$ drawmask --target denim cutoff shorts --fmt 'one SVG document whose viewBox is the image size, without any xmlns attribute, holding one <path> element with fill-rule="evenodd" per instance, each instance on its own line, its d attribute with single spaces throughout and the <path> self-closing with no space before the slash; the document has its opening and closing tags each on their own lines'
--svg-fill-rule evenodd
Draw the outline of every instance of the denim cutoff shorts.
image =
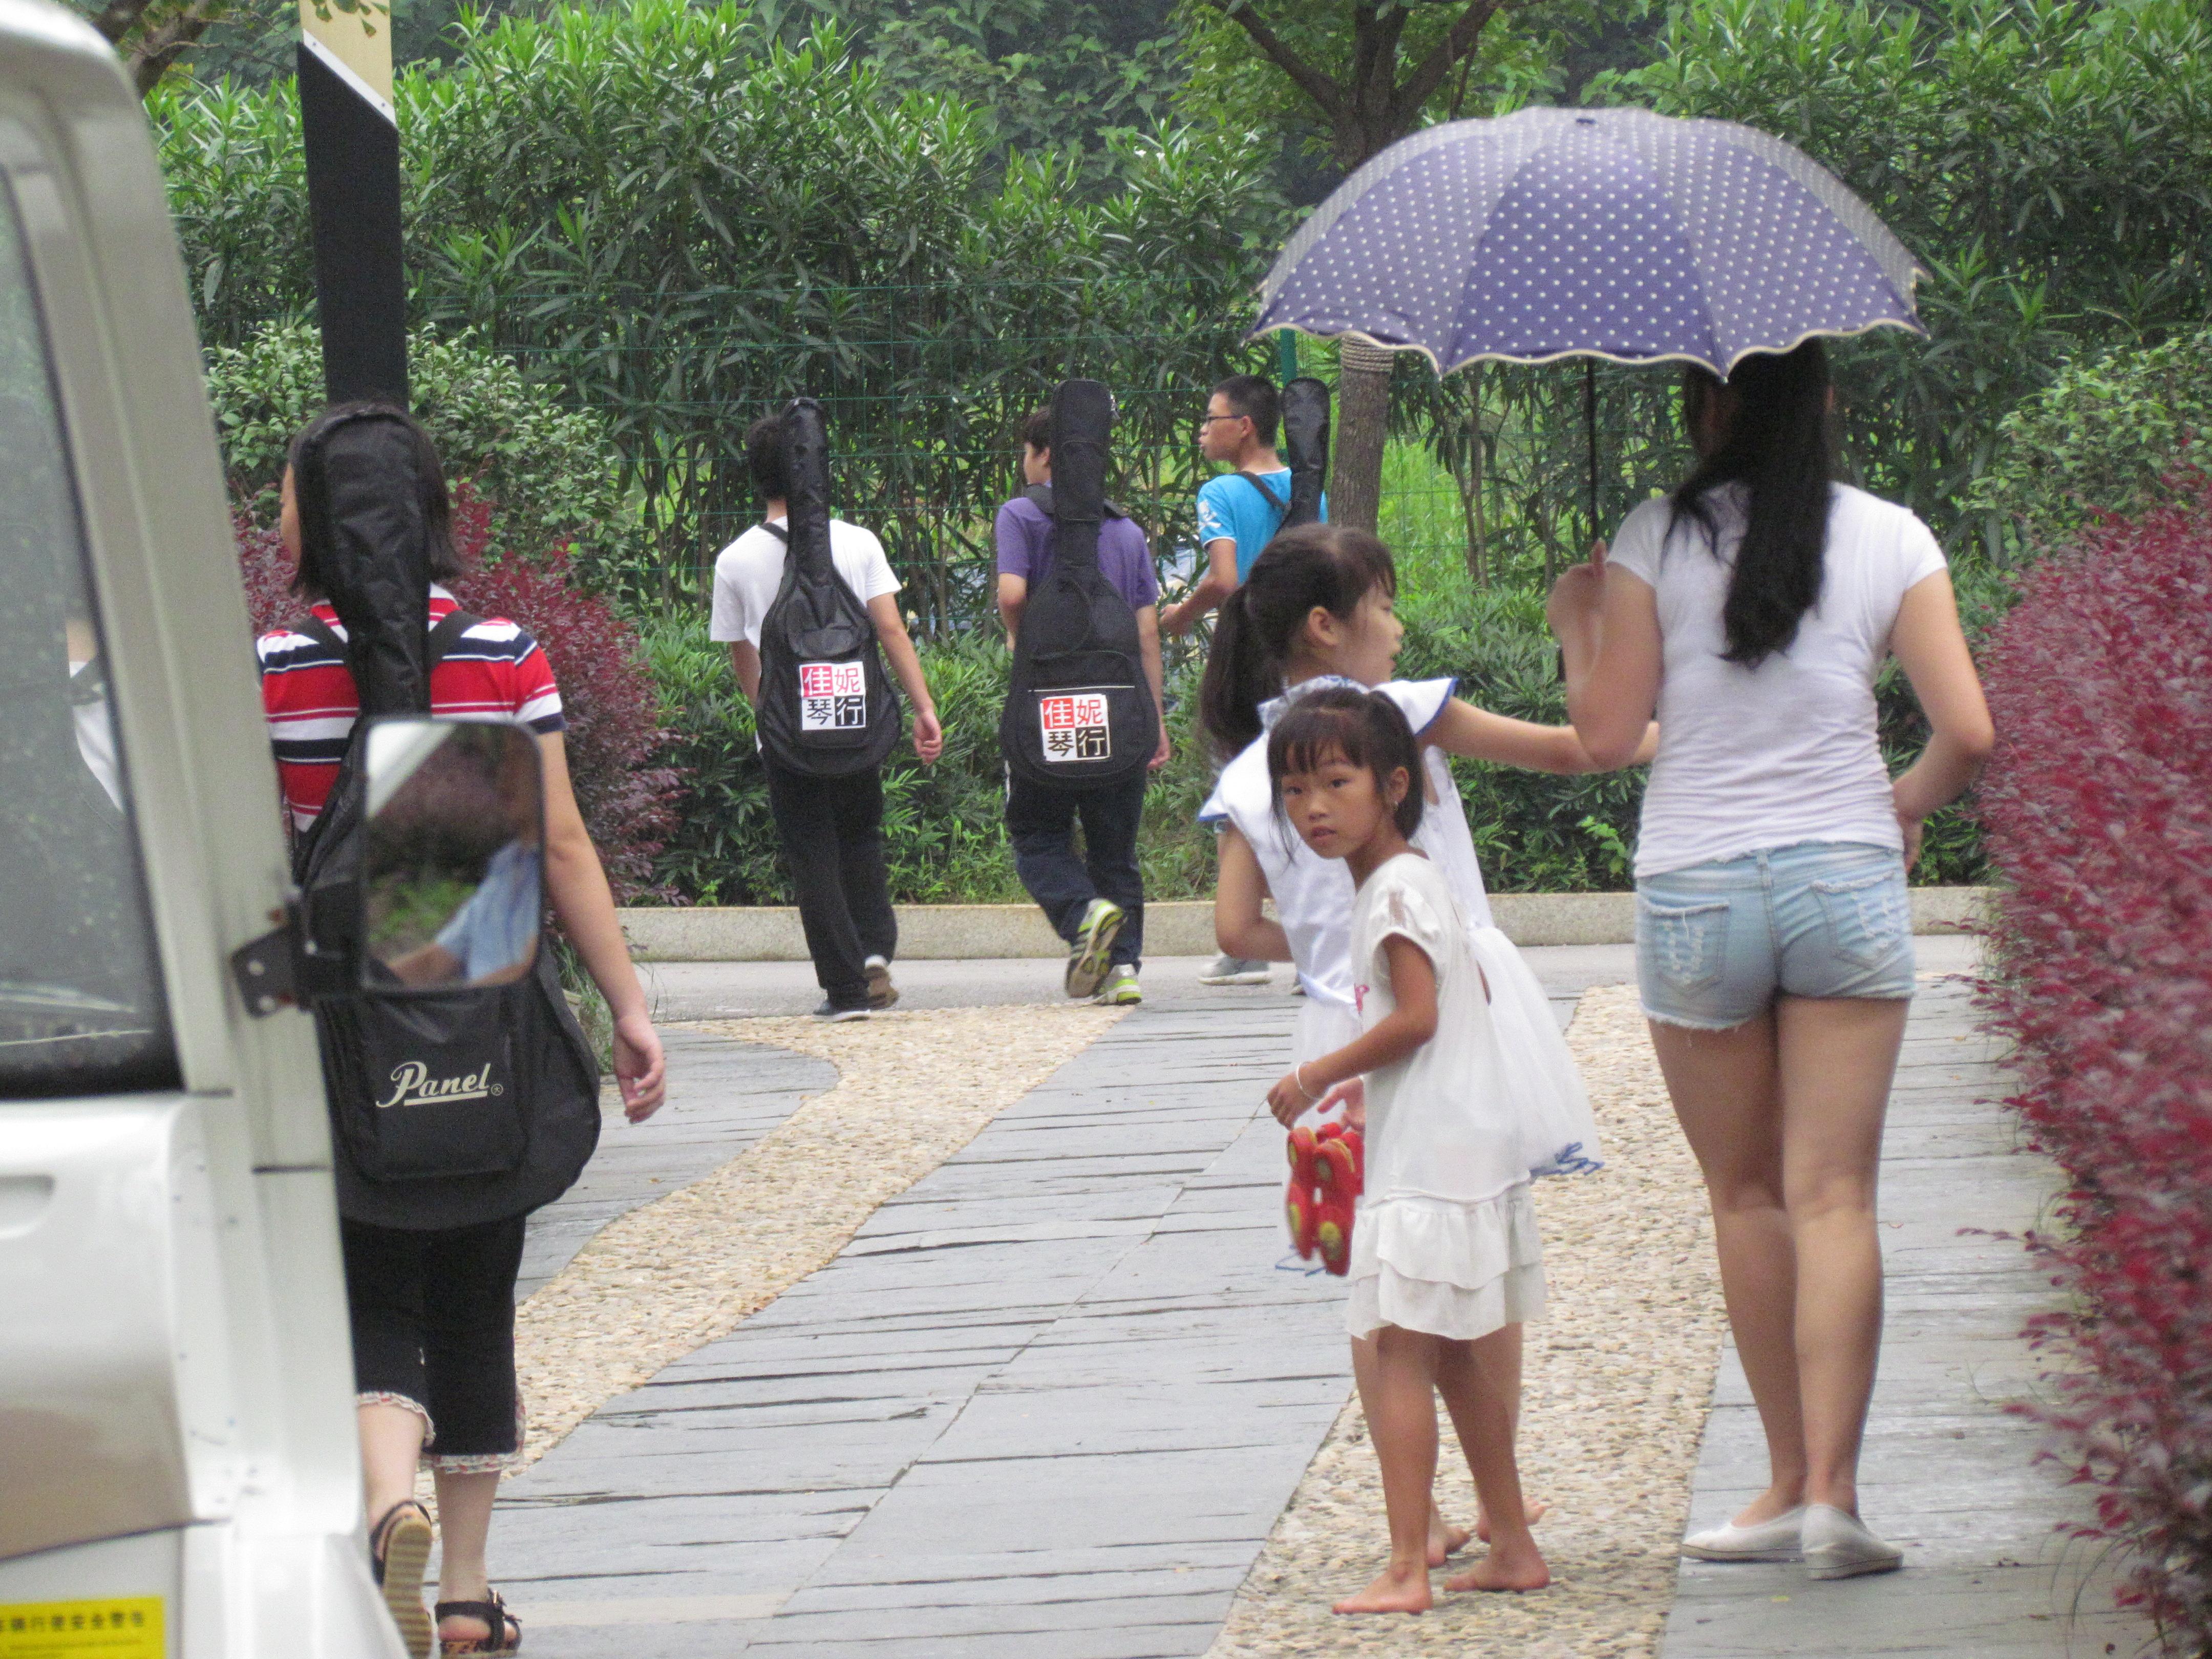
<svg viewBox="0 0 2212 1659">
<path fill-rule="evenodd" d="M 1733 1029 L 1764 1012 L 1778 994 L 1808 998 L 1906 999 L 1913 994 L 1915 964 L 1905 870 L 1897 849 L 1864 843 L 1808 842 L 1716 860 L 1638 880 L 1637 957 L 1643 1007 L 1656 1023 L 1702 1030 Z"/>
</svg>

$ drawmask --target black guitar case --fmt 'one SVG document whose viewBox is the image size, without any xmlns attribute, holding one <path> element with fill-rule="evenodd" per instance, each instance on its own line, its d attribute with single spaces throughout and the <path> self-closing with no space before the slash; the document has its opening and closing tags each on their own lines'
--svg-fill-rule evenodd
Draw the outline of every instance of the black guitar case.
<svg viewBox="0 0 2212 1659">
<path fill-rule="evenodd" d="M 1119 783 L 1144 770 L 1158 745 L 1160 717 L 1143 669 L 1138 624 L 1132 607 L 1100 571 L 1097 556 L 1113 404 L 1107 386 L 1092 380 L 1062 382 L 1052 399 L 1053 529 L 1049 568 L 1027 595 L 1000 728 L 1000 745 L 1012 773 L 1048 787 L 1102 787 Z"/>
<path fill-rule="evenodd" d="M 313 1003 L 332 1131 L 339 1212 L 351 1220 L 398 1229 L 429 1230 L 476 1224 L 526 1212 L 552 1200 L 571 1186 L 596 1147 L 599 1121 L 598 1065 L 562 994 L 550 943 L 542 939 L 532 972 L 513 984 L 448 991 L 357 991 Z M 429 714 L 434 647 L 427 622 L 428 538 L 419 509 L 414 438 L 389 414 L 370 409 L 337 418 L 309 439 L 296 472 L 300 513 L 311 539 L 329 551 L 325 571 L 362 710 L 324 811 L 295 850 L 294 868 L 312 950 L 335 956 L 364 945 L 361 872 L 367 849 L 365 738 L 372 715 Z"/>
<path fill-rule="evenodd" d="M 897 742 L 902 728 L 902 706 L 885 668 L 866 605 L 839 574 L 830 555 L 827 423 L 818 403 L 803 397 L 790 403 L 782 419 L 788 490 L 786 561 L 781 585 L 763 620 L 760 648 L 762 673 L 756 726 L 764 754 L 787 770 L 823 778 L 848 775 L 880 765 Z"/>
<path fill-rule="evenodd" d="M 1291 380 L 1284 389 L 1281 408 L 1285 458 L 1291 473 L 1290 500 L 1280 529 L 1320 521 L 1328 461 L 1330 419 L 1329 392 L 1326 383 L 1308 376 Z"/>
</svg>

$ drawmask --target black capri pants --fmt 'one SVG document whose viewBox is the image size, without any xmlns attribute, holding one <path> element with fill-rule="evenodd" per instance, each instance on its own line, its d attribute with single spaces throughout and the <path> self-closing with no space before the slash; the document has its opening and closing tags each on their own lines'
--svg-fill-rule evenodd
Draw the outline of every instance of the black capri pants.
<svg viewBox="0 0 2212 1659">
<path fill-rule="evenodd" d="M 522 1413 L 514 1370 L 514 1294 L 527 1218 L 520 1216 L 468 1227 L 424 1231 L 391 1229 L 341 1219 L 342 1238 L 359 1403 L 397 1405 L 416 1412 L 427 1424 L 425 1461 L 434 1469 L 451 1474 L 500 1473 L 520 1449 Z"/>
</svg>

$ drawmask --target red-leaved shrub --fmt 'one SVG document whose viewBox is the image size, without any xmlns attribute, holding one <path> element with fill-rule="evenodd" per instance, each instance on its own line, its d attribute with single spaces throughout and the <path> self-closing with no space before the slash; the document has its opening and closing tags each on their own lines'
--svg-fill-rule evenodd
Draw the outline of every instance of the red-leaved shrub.
<svg viewBox="0 0 2212 1659">
<path fill-rule="evenodd" d="M 1990 850 L 2011 887 L 2000 902 L 1995 940 L 1997 969 L 1984 994 L 1997 1029 L 2015 1040 L 2022 1091 L 2011 1103 L 2069 1178 L 2055 1228 L 2029 1240 L 2068 1297 L 2069 1309 L 2037 1322 L 2032 1339 L 2067 1357 L 2042 1416 L 2055 1432 L 2054 1455 L 2099 1491 L 2094 1536 L 2119 1542 L 2133 1559 L 2121 1596 L 2152 1614 L 2174 1652 L 2212 1650 L 2212 488 L 2181 506 L 2093 531 L 2081 551 L 2040 565 L 1982 655 L 2000 746 L 1981 799 Z"/>
<path fill-rule="evenodd" d="M 652 763 L 665 746 L 654 690 L 635 629 L 602 598 L 579 591 L 568 581 L 565 549 L 526 562 L 510 558 L 487 568 L 483 562 L 491 507 L 464 482 L 454 492 L 453 538 L 468 574 L 450 586 L 465 610 L 509 619 L 521 624 L 544 647 L 561 690 L 568 726 L 564 747 L 579 806 L 619 902 L 639 896 L 669 897 L 653 880 L 653 860 L 675 827 L 676 773 Z M 297 618 L 307 607 L 289 589 L 291 566 L 276 532 L 240 514 L 234 522 L 249 611 L 256 633 Z"/>
</svg>

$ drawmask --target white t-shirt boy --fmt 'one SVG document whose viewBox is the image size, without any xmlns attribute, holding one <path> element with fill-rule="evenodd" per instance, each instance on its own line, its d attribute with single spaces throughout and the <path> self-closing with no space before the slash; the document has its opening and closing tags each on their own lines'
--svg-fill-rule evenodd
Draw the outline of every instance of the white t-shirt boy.
<svg viewBox="0 0 2212 1659">
<path fill-rule="evenodd" d="M 784 540 L 757 524 L 744 532 L 719 554 L 715 561 L 709 638 L 717 644 L 743 641 L 758 648 L 764 617 L 782 583 L 787 549 Z M 897 592 L 902 585 L 891 569 L 878 538 L 866 529 L 835 518 L 830 522 L 830 550 L 834 568 L 864 605 L 880 595 Z"/>
<path fill-rule="evenodd" d="M 1672 500 L 1655 497 L 1629 514 L 1610 552 L 1609 562 L 1654 588 L 1662 640 L 1662 678 L 1656 709 L 1661 738 L 1644 799 L 1634 869 L 1639 878 L 1802 842 L 1859 842 L 1903 849 L 1887 770 L 1878 746 L 1874 686 L 1905 592 L 1947 567 L 1932 532 L 1911 511 L 1844 484 L 1833 486 L 1820 601 L 1803 615 L 1792 645 L 1751 668 L 1727 661 L 1723 608 L 1745 522 L 1746 493 L 1731 483 L 1706 496 L 1717 526 L 1720 557 L 1693 521 L 1670 534 Z"/>
</svg>

